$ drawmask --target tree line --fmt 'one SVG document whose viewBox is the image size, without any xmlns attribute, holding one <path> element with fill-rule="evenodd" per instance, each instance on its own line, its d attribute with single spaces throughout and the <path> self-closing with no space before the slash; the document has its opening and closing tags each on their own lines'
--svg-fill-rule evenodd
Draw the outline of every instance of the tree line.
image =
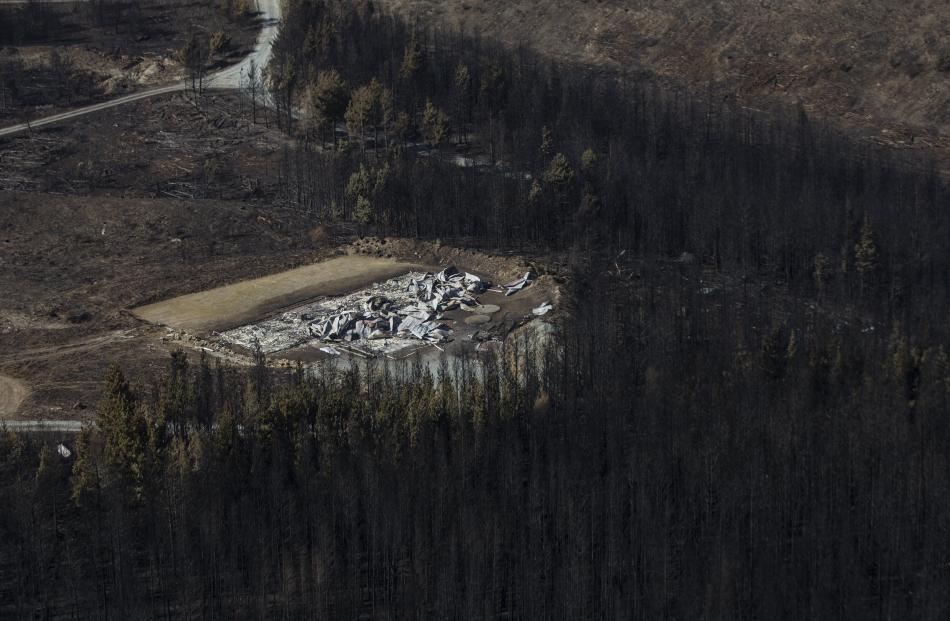
<svg viewBox="0 0 950 621">
<path fill-rule="evenodd" d="M 175 353 L 161 379 L 133 387 L 117 367 L 107 377 L 97 427 L 82 433 L 65 459 L 40 437 L 0 435 L 0 585 L 5 616 L 403 618 L 407 617 L 630 618 L 766 617 L 941 618 L 950 607 L 945 568 L 950 546 L 944 531 L 950 517 L 950 357 L 946 346 L 914 344 L 895 330 L 881 337 L 819 317 L 783 318 L 767 303 L 725 295 L 717 308 L 689 286 L 658 287 L 598 269 L 571 284 L 573 305 L 553 348 L 515 339 L 498 355 L 446 362 L 436 371 L 418 362 L 328 367 L 315 372 L 271 370 L 261 359 L 252 369 L 235 370 Z M 672 281 L 690 280 L 695 267 L 663 267 Z"/>
</svg>

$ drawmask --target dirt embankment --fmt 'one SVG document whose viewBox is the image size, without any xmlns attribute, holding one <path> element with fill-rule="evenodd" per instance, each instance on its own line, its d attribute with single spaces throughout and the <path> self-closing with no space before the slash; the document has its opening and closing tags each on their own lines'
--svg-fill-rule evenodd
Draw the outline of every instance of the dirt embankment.
<svg viewBox="0 0 950 621">
<path fill-rule="evenodd" d="M 425 265 L 442 267 L 452 265 L 489 277 L 497 282 L 506 282 L 521 277 L 528 269 L 540 274 L 563 271 L 564 263 L 558 263 L 553 255 L 547 256 L 544 262 L 512 252 L 467 249 L 456 245 L 446 245 L 437 240 L 433 241 L 388 237 L 372 236 L 355 240 L 343 247 L 341 251 L 351 254 L 391 258 L 419 262 Z"/>
<path fill-rule="evenodd" d="M 415 264 L 384 258 L 357 256 L 344 256 L 263 277 L 171 299 L 135 309 L 133 314 L 144 320 L 181 329 L 194 333 L 210 330 L 223 330 L 256 320 L 267 314 L 305 300 L 323 296 L 341 295 L 376 281 L 390 278 L 418 268 Z"/>
<path fill-rule="evenodd" d="M 8 376 L 0 375 L 0 420 L 14 416 L 23 400 L 28 396 L 29 390 L 27 386 L 24 382 Z"/>
</svg>

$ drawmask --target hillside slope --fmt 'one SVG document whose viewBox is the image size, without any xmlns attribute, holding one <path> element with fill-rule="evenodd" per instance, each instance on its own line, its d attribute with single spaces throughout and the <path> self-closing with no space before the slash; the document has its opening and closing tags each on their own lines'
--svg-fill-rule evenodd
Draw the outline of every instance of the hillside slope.
<svg viewBox="0 0 950 621">
<path fill-rule="evenodd" d="M 743 105 L 758 106 L 774 101 L 801 103 L 812 116 L 829 119 L 844 127 L 865 131 L 870 139 L 898 146 L 933 149 L 946 167 L 950 160 L 950 2 L 934 0 L 900 3 L 889 0 L 792 0 L 784 3 L 773 0 L 601 0 L 382 0 L 383 6 L 430 22 L 462 27 L 511 44 L 520 42 L 548 55 L 626 72 L 646 71 L 665 78 L 705 88 L 711 84 L 717 97 L 734 98 Z"/>
</svg>

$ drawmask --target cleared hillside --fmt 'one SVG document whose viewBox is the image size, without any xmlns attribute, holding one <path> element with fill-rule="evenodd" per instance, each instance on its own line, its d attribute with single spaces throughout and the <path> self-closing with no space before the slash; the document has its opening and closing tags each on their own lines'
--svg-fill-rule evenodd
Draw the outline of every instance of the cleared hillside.
<svg viewBox="0 0 950 621">
<path fill-rule="evenodd" d="M 510 44 L 523 44 L 549 55 L 630 73 L 644 71 L 679 82 L 710 89 L 715 97 L 732 98 L 747 106 L 766 106 L 775 101 L 802 105 L 813 116 L 827 118 L 844 127 L 865 130 L 870 139 L 896 146 L 935 149 L 945 168 L 950 161 L 950 4 L 942 0 L 910 2 L 833 0 L 827 1 L 722 0 L 713 2 L 690 0 L 544 0 L 381 0 L 385 7 L 426 21 L 461 27 Z"/>
</svg>

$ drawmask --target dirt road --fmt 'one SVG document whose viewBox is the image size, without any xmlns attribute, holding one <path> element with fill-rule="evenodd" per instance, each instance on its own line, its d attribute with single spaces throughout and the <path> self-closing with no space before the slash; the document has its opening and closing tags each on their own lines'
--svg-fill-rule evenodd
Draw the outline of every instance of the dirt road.
<svg viewBox="0 0 950 621">
<path fill-rule="evenodd" d="M 254 49 L 242 62 L 222 70 L 206 78 L 207 87 L 221 89 L 235 89 L 240 88 L 252 64 L 259 70 L 267 66 L 270 58 L 272 44 L 278 32 L 280 15 L 280 0 L 257 0 L 263 24 Z M 147 90 L 100 103 L 5 128 L 0 129 L 0 138 L 39 128 L 147 98 L 186 90 L 189 86 L 184 82 Z M 4 2 L 0 0 L 4 4 L 15 4 L 19 2 Z"/>
<path fill-rule="evenodd" d="M 143 99 L 185 90 L 185 84 L 180 83 L 167 86 L 151 89 L 128 95 L 109 101 L 84 107 L 5 128 L 0 129 L 0 137 L 10 136 L 25 131 L 29 131 L 92 113 Z"/>
<path fill-rule="evenodd" d="M 352 255 L 340 257 L 268 276 L 179 297 L 134 309 L 133 313 L 143 320 L 173 327 L 192 333 L 227 329 L 248 323 L 280 309 L 321 296 L 341 295 L 380 280 L 404 274 L 421 266 L 384 258 Z"/>
<path fill-rule="evenodd" d="M 21 381 L 11 377 L 0 375 L 0 420 L 14 416 L 19 407 L 20 403 L 28 396 L 29 391 L 25 383 Z"/>
<path fill-rule="evenodd" d="M 207 82 L 210 88 L 225 89 L 240 89 L 253 65 L 259 73 L 266 67 L 270 60 L 272 45 L 278 33 L 281 13 L 280 0 L 258 0 L 258 4 L 262 26 L 254 50 L 239 63 L 218 72 L 208 78 Z"/>
<path fill-rule="evenodd" d="M 21 404 L 31 393 L 29 385 L 24 381 L 5 375 L 0 375 L 0 428 L 28 431 L 78 431 L 82 425 L 79 421 L 31 420 L 9 420 L 16 416 Z M 131 339 L 135 336 L 132 330 L 116 330 L 104 334 L 67 343 L 22 350 L 10 355 L 0 357 L 0 361 L 3 365 L 42 361 L 78 353 L 88 352 Z"/>
<path fill-rule="evenodd" d="M 114 330 L 109 332 L 71 342 L 22 350 L 0 357 L 0 362 L 5 365 L 44 360 L 60 357 L 64 355 L 87 352 L 103 348 L 109 345 L 131 340 L 136 336 L 134 330 Z"/>
</svg>

